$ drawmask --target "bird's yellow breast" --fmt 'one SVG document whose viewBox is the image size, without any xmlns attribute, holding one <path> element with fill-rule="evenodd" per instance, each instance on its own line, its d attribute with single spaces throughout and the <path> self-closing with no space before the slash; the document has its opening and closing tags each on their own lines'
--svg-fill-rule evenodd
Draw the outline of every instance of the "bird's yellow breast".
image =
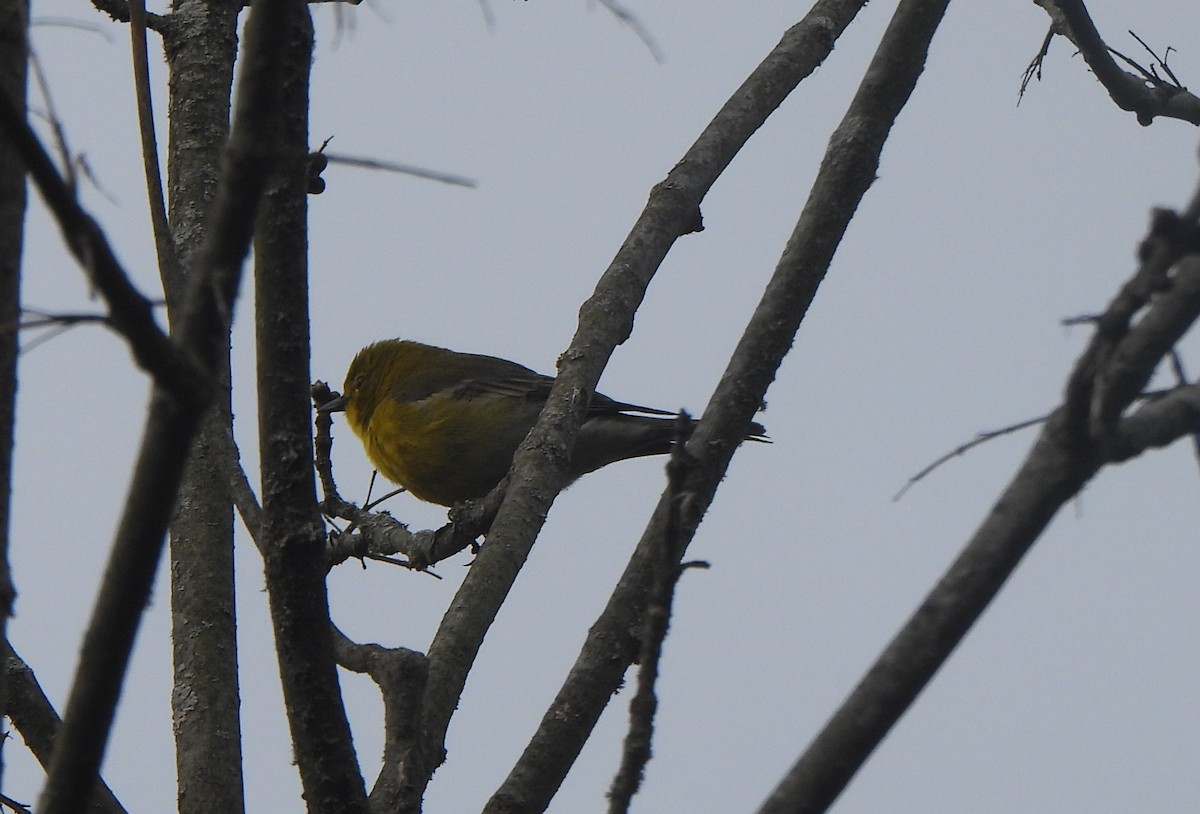
<svg viewBox="0 0 1200 814">
<path fill-rule="evenodd" d="M 464 399 L 437 394 L 419 402 L 399 402 L 387 397 L 377 404 L 364 426 L 355 424 L 353 417 L 348 415 L 351 424 L 362 440 L 368 457 L 384 476 L 407 489 L 420 499 L 448 506 L 462 500 L 483 497 L 507 472 L 516 449 L 536 418 L 536 410 L 514 410 L 513 400 L 500 397 L 487 397 Z"/>
</svg>

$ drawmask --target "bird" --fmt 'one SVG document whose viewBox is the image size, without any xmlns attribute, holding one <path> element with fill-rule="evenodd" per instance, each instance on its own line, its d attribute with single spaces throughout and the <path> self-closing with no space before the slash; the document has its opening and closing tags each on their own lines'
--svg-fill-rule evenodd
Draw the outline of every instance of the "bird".
<svg viewBox="0 0 1200 814">
<path fill-rule="evenodd" d="M 389 339 L 370 344 L 358 352 L 347 371 L 342 394 L 317 408 L 325 413 L 344 411 L 347 423 L 362 442 L 367 455 L 380 473 L 421 500 L 445 506 L 485 496 L 507 475 L 517 448 L 535 424 L 555 380 L 515 362 L 493 356 L 464 353 L 409 340 Z M 580 428 L 568 472 L 570 481 L 616 461 L 670 452 L 677 434 L 676 413 L 615 400 L 594 392 Z M 764 428 L 754 422 L 746 439 L 767 442 Z"/>
</svg>

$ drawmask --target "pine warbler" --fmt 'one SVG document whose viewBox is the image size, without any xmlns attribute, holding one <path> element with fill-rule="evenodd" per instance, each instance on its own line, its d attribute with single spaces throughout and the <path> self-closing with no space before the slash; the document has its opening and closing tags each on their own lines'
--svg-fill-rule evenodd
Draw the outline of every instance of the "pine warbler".
<svg viewBox="0 0 1200 814">
<path fill-rule="evenodd" d="M 517 447 L 532 428 L 547 399 L 554 380 L 511 361 L 489 356 L 463 353 L 394 338 L 369 345 L 356 354 L 345 379 L 344 394 L 319 408 L 324 412 L 345 411 L 348 424 L 360 438 L 369 458 L 382 474 L 422 500 L 446 506 L 486 495 L 508 472 Z M 617 401 L 595 392 L 577 438 L 569 472 L 572 480 L 615 461 L 669 452 L 676 432 L 674 413 Z M 763 426 L 754 423 L 747 439 L 765 440 Z"/>
</svg>

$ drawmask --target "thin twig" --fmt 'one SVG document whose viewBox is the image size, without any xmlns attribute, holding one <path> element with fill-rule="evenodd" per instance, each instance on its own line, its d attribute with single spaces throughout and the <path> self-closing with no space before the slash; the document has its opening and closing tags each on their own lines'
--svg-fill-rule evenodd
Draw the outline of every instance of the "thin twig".
<svg viewBox="0 0 1200 814">
<path fill-rule="evenodd" d="M 1165 59 L 1173 49 L 1169 45 L 1162 58 L 1152 49 L 1133 31 L 1129 30 L 1128 32 L 1154 59 L 1157 64 L 1162 67 L 1167 76 L 1175 86 L 1181 89 L 1185 89 L 1182 84 L 1170 69 Z M 1155 70 L 1154 75 L 1155 79 L 1160 79 Z"/>
<path fill-rule="evenodd" d="M 67 184 L 73 195 L 77 192 L 77 182 L 75 176 L 75 165 L 67 142 L 65 128 L 55 108 L 47 77 L 35 52 L 30 48 L 29 59 L 40 94 L 46 108 L 44 119 L 50 126 L 55 148 L 62 163 L 63 173 Z"/>
<path fill-rule="evenodd" d="M 463 176 L 427 169 L 406 164 L 332 153 L 323 153 L 331 163 L 338 163 L 350 166 L 398 173 L 436 181 L 447 184 L 473 188 L 478 186 L 478 181 Z"/>
<path fill-rule="evenodd" d="M 31 809 L 25 804 L 18 802 L 4 794 L 0 793 L 0 806 L 11 809 L 19 814 L 32 814 Z"/>
<path fill-rule="evenodd" d="M 1018 107 L 1022 100 L 1029 84 L 1035 78 L 1040 82 L 1042 78 L 1042 69 L 1052 41 L 1056 33 L 1055 28 L 1051 26 L 1044 38 L 1040 49 L 1023 73 L 1018 95 Z"/>
<path fill-rule="evenodd" d="M 323 381 L 315 381 L 310 389 L 315 410 L 314 462 L 322 492 L 322 510 L 326 516 L 355 519 L 347 514 L 355 509 L 354 505 L 340 496 L 333 476 L 331 456 L 332 446 L 332 413 L 318 409 L 339 396 Z"/>
<path fill-rule="evenodd" d="M 686 444 L 695 424 L 684 410 L 677 419 L 675 443 L 667 465 L 668 485 L 667 491 L 668 513 L 651 565 L 652 578 L 643 621 L 636 690 L 630 702 L 629 725 L 623 746 L 621 763 L 609 790 L 609 814 L 625 814 L 641 784 L 650 757 L 657 706 L 656 686 L 663 647 L 669 627 L 676 588 L 684 570 L 679 563 L 687 544 L 686 521 L 694 495 L 688 491 L 686 484 L 698 461 L 687 451 Z"/>
<path fill-rule="evenodd" d="M 113 38 L 107 29 L 92 22 L 68 17 L 48 16 L 39 16 L 30 20 L 29 24 L 30 28 L 42 26 L 60 28 L 71 28 L 99 35 L 108 43 L 113 43 Z"/>
<path fill-rule="evenodd" d="M 53 324 L 72 325 L 82 323 L 100 323 L 107 324 L 110 318 L 105 314 L 94 313 L 46 312 L 26 307 L 21 309 L 24 315 L 32 315 L 32 318 L 23 318 L 18 327 L 23 330 L 25 329 L 45 327 Z M 5 326 L 4 330 L 8 330 L 10 326 Z"/>
<path fill-rule="evenodd" d="M 972 440 L 959 446 L 936 459 L 930 464 L 908 479 L 904 486 L 892 497 L 893 502 L 900 500 L 913 486 L 952 459 L 962 455 L 974 448 L 989 441 L 1045 422 L 1049 418 L 1049 414 L 1026 420 L 1000 429 L 978 433 Z"/>
<path fill-rule="evenodd" d="M 262 549 L 259 532 L 262 521 L 262 508 L 252 485 L 241 462 L 241 457 L 231 427 L 227 425 L 218 437 L 220 445 L 220 466 L 225 472 L 229 497 L 236 508 L 252 541 L 261 553 Z"/>
<path fill-rule="evenodd" d="M 617 18 L 620 22 L 629 27 L 645 46 L 657 64 L 662 64 L 665 60 L 665 56 L 654 38 L 636 15 L 614 0 L 597 0 L 597 2 Z"/>
<path fill-rule="evenodd" d="M 55 218 L 70 251 L 88 275 L 89 281 L 105 300 L 110 310 L 110 324 L 127 340 L 136 362 L 168 390 L 183 394 L 205 387 L 194 365 L 181 353 L 155 321 L 152 301 L 138 291 L 117 259 L 105 234 L 98 224 L 78 203 L 73 186 L 60 175 L 44 147 L 30 128 L 22 113 L 7 95 L 0 94 L 0 129 L 17 149 L 30 175 Z"/>
<path fill-rule="evenodd" d="M 146 31 L 148 22 L 145 0 L 129 0 L 133 78 L 145 182 L 160 275 L 166 292 L 178 288 L 174 283 L 179 280 L 179 261 L 169 223 L 165 204 L 154 119 L 151 86 L 148 64 Z"/>
</svg>

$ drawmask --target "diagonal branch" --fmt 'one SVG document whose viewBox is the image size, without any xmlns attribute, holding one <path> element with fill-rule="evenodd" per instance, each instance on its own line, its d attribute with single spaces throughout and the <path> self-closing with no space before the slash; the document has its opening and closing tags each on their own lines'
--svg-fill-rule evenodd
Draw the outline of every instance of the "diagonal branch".
<svg viewBox="0 0 1200 814">
<path fill-rule="evenodd" d="M 6 95 L 0 93 L 0 131 L 11 141 L 23 160 L 27 170 L 57 222 L 70 251 L 87 273 L 90 282 L 105 300 L 110 312 L 108 323 L 126 339 L 138 364 L 153 376 L 157 383 L 173 392 L 186 393 L 194 389 L 197 376 L 195 369 L 172 343 L 154 320 L 153 303 L 136 289 L 119 263 L 100 226 L 81 208 L 69 184 L 60 176 L 51 159 L 20 112 Z"/>
<path fill-rule="evenodd" d="M 1182 87 L 1161 81 L 1149 80 L 1121 69 L 1113 58 L 1113 53 L 1103 40 L 1091 18 L 1082 0 L 1033 0 L 1051 16 L 1053 30 L 1069 39 L 1079 50 L 1091 70 L 1120 108 L 1135 113 L 1140 124 L 1149 125 L 1158 116 L 1180 119 L 1200 126 L 1200 99 Z"/>
<path fill-rule="evenodd" d="M 1169 256 L 1179 257 L 1180 246 L 1187 245 L 1200 213 L 1190 206 L 1181 228 L 1161 237 L 1157 249 L 1144 253 L 1143 264 L 1096 322 L 1097 331 L 1071 372 L 1061 406 L 1050 414 L 1026 459 L 959 556 L 760 808 L 760 814 L 814 814 L 827 809 L 972 627 L 1054 516 L 1106 463 L 1117 462 L 1195 431 L 1200 419 L 1200 403 L 1194 387 L 1185 387 L 1145 405 L 1128 419 L 1119 419 L 1139 395 L 1134 384 L 1147 379 L 1162 357 L 1200 315 L 1200 259 L 1190 255 L 1157 290 L 1134 305 L 1156 263 Z M 1145 313 L 1130 328 L 1130 320 L 1148 303 Z"/>
<path fill-rule="evenodd" d="M 448 610 L 429 651 L 430 673 L 425 702 L 424 729 L 429 739 L 427 754 L 438 753 L 472 664 L 487 631 L 527 557 L 552 502 L 564 484 L 566 464 L 590 396 L 614 348 L 631 334 L 633 316 L 649 283 L 673 243 L 683 235 L 703 228 L 699 203 L 744 144 L 799 83 L 827 57 L 834 42 L 864 4 L 864 0 L 821 0 L 783 39 L 722 108 L 665 180 L 654 187 L 645 209 L 580 312 L 579 327 L 569 349 L 560 357 L 558 377 L 541 418 L 515 456 L 510 488 L 482 550 Z M 558 782 L 552 781 L 537 794 L 548 800 Z M 413 777 L 412 782 L 423 788 L 429 777 Z M 749 420 L 748 414 L 737 431 L 740 438 Z M 563 753 L 568 766 L 575 756 Z"/>
<path fill-rule="evenodd" d="M 834 132 L 809 198 L 772 278 L 687 448 L 698 460 L 684 487 L 691 497 L 680 519 L 683 547 L 689 542 L 711 501 L 735 447 L 764 394 L 824 276 L 837 245 L 877 171 L 880 152 L 893 123 L 908 98 L 923 67 L 930 39 L 943 14 L 947 0 L 903 1 L 840 125 Z M 600 618 L 592 627 L 574 666 L 521 758 L 485 808 L 485 812 L 542 811 L 573 762 L 637 652 L 637 636 L 646 601 L 647 562 L 669 516 L 667 503 L 661 500 L 637 548 Z M 811 35 L 812 16 L 788 32 L 776 53 L 763 63 L 746 85 L 772 69 L 777 56 Z M 830 14 L 831 8 L 819 3 L 809 15 Z"/>
<path fill-rule="evenodd" d="M 61 721 L 30 667 L 9 645 L 7 663 L 3 665 L 10 689 L 7 716 L 39 763 L 44 767 L 50 763 L 55 741 L 61 728 Z M 88 811 L 92 814 L 125 814 L 125 810 L 106 784 L 99 780 Z"/>
</svg>

